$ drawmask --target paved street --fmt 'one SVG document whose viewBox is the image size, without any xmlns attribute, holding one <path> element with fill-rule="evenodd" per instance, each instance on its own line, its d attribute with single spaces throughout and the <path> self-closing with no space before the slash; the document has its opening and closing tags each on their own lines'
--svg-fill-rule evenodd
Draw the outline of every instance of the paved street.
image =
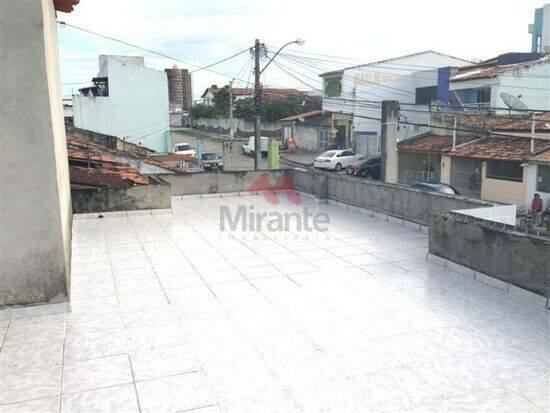
<svg viewBox="0 0 550 413">
<path fill-rule="evenodd" d="M 252 170 L 254 167 L 254 162 L 252 157 L 242 154 L 241 147 L 244 140 L 236 140 L 233 146 L 229 161 L 225 159 L 224 166 L 226 170 Z M 212 152 L 221 157 L 223 153 L 222 144 L 223 140 L 228 138 L 221 135 L 219 139 L 213 138 L 203 138 L 203 152 Z M 172 141 L 172 145 L 179 143 L 187 143 L 196 148 L 197 142 L 197 137 L 186 135 L 179 131 L 171 131 Z M 262 159 L 262 168 L 267 168 L 267 159 Z M 197 131 L 193 129 L 192 133 L 197 133 Z"/>
</svg>

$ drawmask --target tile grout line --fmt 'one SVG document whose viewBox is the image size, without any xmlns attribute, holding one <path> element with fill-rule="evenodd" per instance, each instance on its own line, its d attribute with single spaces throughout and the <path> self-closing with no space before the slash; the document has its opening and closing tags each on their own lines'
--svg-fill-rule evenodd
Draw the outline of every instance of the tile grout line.
<svg viewBox="0 0 550 413">
<path fill-rule="evenodd" d="M 189 263 L 193 269 L 213 296 L 213 297 L 217 299 L 217 296 L 210 286 L 204 279 L 193 263 L 187 258 L 187 256 L 178 244 L 174 242 L 177 248 L 183 256 Z M 172 242 L 174 241 L 171 236 L 162 225 L 159 223 L 160 228 L 164 231 Z M 168 301 L 169 304 L 170 302 L 162 283 L 159 278 L 159 282 Z M 157 276 L 154 266 L 153 269 L 158 280 L 158 274 Z M 197 232 L 194 229 L 193 232 Z M 152 266 L 154 265 L 151 263 Z M 140 244 L 141 246 L 141 241 Z"/>
<path fill-rule="evenodd" d="M 111 267 L 111 274 L 112 280 L 114 287 L 116 299 L 119 311 L 119 315 L 120 321 L 124 331 L 124 335 L 126 351 L 130 368 L 136 401 L 138 407 L 139 413 L 141 413 L 141 408 L 134 375 L 133 369 L 130 358 L 130 352 L 129 348 L 127 332 L 124 327 L 124 323 L 122 319 L 122 313 L 120 303 L 119 296 L 113 269 L 111 257 L 109 253 L 107 253 L 110 269 Z M 140 243 L 141 248 L 143 248 L 141 242 L 132 227 L 132 230 Z M 103 227 L 100 222 L 100 227 L 103 234 Z M 129 222 L 131 222 L 126 215 L 125 219 Z"/>
<path fill-rule="evenodd" d="M 65 362 L 65 354 L 66 342 L 67 334 L 66 336 L 67 326 L 67 318 L 66 314 L 64 314 L 63 321 L 63 334 L 62 357 L 61 368 L 60 387 L 60 391 L 58 403 L 59 407 L 59 413 L 61 413 L 63 397 L 64 372 Z"/>
</svg>

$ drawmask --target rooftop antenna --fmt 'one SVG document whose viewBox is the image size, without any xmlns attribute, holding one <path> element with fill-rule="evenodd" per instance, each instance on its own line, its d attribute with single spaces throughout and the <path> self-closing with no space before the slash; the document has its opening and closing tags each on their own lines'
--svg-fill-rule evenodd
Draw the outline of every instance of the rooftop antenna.
<svg viewBox="0 0 550 413">
<path fill-rule="evenodd" d="M 504 103 L 510 110 L 510 115 L 512 110 L 523 111 L 528 110 L 528 106 L 523 102 L 521 101 L 520 97 L 518 97 L 514 96 L 509 93 L 505 92 L 501 92 L 500 96 Z"/>
</svg>

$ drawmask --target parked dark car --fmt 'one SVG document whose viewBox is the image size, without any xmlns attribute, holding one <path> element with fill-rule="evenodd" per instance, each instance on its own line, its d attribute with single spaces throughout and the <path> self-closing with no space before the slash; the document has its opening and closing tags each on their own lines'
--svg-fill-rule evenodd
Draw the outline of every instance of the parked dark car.
<svg viewBox="0 0 550 413">
<path fill-rule="evenodd" d="M 410 187 L 417 189 L 430 192 L 435 192 L 444 194 L 457 195 L 461 195 L 455 188 L 450 185 L 436 182 L 422 182 L 418 181 L 412 183 Z"/>
<path fill-rule="evenodd" d="M 380 156 L 375 158 L 367 159 L 363 158 L 358 160 L 354 162 L 348 167 L 346 171 L 349 175 L 365 177 L 369 177 L 376 180 L 380 180 L 380 174 L 381 160 Z"/>
<path fill-rule="evenodd" d="M 216 154 L 212 153 L 202 153 L 201 158 L 201 160 L 202 166 L 205 171 L 222 170 L 223 170 L 223 163 L 222 161 Z"/>
</svg>

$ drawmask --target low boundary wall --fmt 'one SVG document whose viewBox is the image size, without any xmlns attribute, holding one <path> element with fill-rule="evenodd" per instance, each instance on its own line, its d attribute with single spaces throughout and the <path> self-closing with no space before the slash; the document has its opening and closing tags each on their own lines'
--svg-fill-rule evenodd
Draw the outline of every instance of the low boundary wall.
<svg viewBox="0 0 550 413">
<path fill-rule="evenodd" d="M 170 183 L 172 196 L 185 195 L 210 194 L 221 193 L 234 193 L 251 191 L 292 189 L 292 184 L 288 170 L 266 170 L 264 171 L 239 171 L 205 172 L 187 174 L 167 175 L 163 176 L 163 180 Z"/>
<path fill-rule="evenodd" d="M 473 222 L 461 217 L 446 214 L 444 215 L 434 215 L 430 218 L 429 231 L 429 249 L 430 253 L 504 282 L 527 290 L 545 297 L 550 297 L 550 240 L 491 225 L 485 222 Z"/>
<path fill-rule="evenodd" d="M 330 199 L 357 207 L 385 214 L 424 225 L 428 225 L 430 216 L 435 213 L 441 214 L 456 210 L 494 206 L 494 203 L 466 198 L 458 196 L 448 195 L 417 190 L 403 185 L 392 184 L 324 172 L 320 172 L 296 168 L 289 171 L 294 184 L 297 190 L 312 194 L 321 199 Z"/>
<path fill-rule="evenodd" d="M 170 186 L 165 183 L 156 183 L 158 184 L 138 185 L 127 188 L 114 189 L 110 188 L 84 189 L 72 189 L 71 192 L 73 213 L 85 213 L 144 210 L 163 209 L 171 209 L 171 193 Z"/>
</svg>

